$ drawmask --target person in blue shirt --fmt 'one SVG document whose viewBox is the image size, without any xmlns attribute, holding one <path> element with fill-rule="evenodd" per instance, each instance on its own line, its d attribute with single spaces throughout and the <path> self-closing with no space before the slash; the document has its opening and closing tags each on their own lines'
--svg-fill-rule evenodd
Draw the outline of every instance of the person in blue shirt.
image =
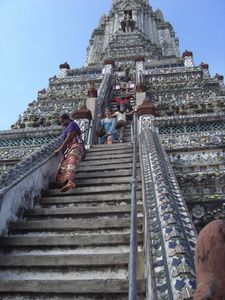
<svg viewBox="0 0 225 300">
<path fill-rule="evenodd" d="M 112 144 L 117 138 L 116 123 L 116 119 L 111 117 L 111 112 L 109 109 L 105 109 L 105 119 L 104 117 L 101 121 L 101 126 L 103 126 L 105 130 L 105 134 L 100 138 L 100 143 L 103 144 Z"/>
</svg>

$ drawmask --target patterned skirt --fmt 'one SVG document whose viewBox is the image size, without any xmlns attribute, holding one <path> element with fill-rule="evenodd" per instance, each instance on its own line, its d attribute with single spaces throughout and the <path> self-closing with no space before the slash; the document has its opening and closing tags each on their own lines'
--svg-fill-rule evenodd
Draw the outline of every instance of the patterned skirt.
<svg viewBox="0 0 225 300">
<path fill-rule="evenodd" d="M 84 154 L 84 149 L 83 145 L 75 142 L 76 143 L 73 143 L 68 147 L 64 153 L 59 165 L 58 170 L 56 177 L 56 180 L 60 183 L 64 184 L 69 180 L 70 180 L 74 181 L 76 174 L 78 167 L 79 169 L 80 163 Z"/>
</svg>

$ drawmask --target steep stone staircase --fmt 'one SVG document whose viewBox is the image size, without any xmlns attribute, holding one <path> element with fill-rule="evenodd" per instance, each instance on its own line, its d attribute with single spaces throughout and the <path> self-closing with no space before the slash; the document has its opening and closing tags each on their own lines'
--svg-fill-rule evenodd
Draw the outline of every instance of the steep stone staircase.
<svg viewBox="0 0 225 300">
<path fill-rule="evenodd" d="M 64 194 L 60 193 L 57 189 L 52 189 L 36 202 L 35 208 L 25 212 L 23 220 L 11 224 L 9 236 L 0 238 L 0 299 L 7 300 L 29 300 L 43 299 L 48 300 L 78 299 L 82 300 L 87 299 L 128 299 L 128 271 L 130 228 L 130 183 L 132 171 L 132 143 L 128 143 L 108 145 L 97 145 L 88 150 L 86 158 L 81 164 L 77 177 L 77 188 Z M 137 194 L 138 202 L 138 268 L 137 273 L 138 299 L 144 299 L 145 285 L 142 246 L 143 239 L 142 223 L 141 185 L 139 181 Z"/>
</svg>

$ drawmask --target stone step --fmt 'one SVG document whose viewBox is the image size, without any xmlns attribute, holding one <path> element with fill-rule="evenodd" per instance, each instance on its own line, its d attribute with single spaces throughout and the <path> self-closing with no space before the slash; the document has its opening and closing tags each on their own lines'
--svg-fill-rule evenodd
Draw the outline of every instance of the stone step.
<svg viewBox="0 0 225 300">
<path fill-rule="evenodd" d="M 77 178 L 76 183 L 78 187 L 90 186 L 95 187 L 93 186 L 98 186 L 116 184 L 122 184 L 131 183 L 131 176 L 125 176 L 121 177 L 117 177 L 105 178 L 87 179 L 83 179 Z M 139 183 L 141 182 L 140 178 L 136 181 Z"/>
<path fill-rule="evenodd" d="M 92 145 L 91 148 L 87 149 L 87 154 L 96 155 L 99 153 L 104 153 L 105 155 L 110 154 L 116 153 L 120 153 L 122 154 L 128 152 L 128 153 L 132 153 L 133 152 L 132 143 L 115 143 L 111 145 L 105 145 L 105 147 L 99 144 L 97 145 Z M 128 145 L 129 144 L 131 145 L 127 147 L 125 146 L 124 148 L 124 145 Z M 110 146 L 112 147 L 107 147 Z"/>
<path fill-rule="evenodd" d="M 122 176 L 124 177 L 119 177 L 103 178 L 89 179 L 91 178 L 83 179 L 77 178 L 76 183 L 78 187 L 87 186 L 93 186 L 93 187 L 97 185 L 97 186 L 102 185 L 119 184 L 123 184 L 130 183 L 131 181 L 131 176 Z"/>
<path fill-rule="evenodd" d="M 114 156 L 113 158 L 105 160 L 89 160 L 91 161 L 86 160 L 82 161 L 80 165 L 80 169 L 81 168 L 84 166 L 98 166 L 100 165 L 106 167 L 104 166 L 116 164 L 121 164 L 132 163 L 133 161 L 132 157 L 127 157 L 123 158 L 117 157 Z"/>
<path fill-rule="evenodd" d="M 125 130 L 125 134 L 129 136 L 131 136 L 131 126 L 127 125 Z"/>
<path fill-rule="evenodd" d="M 104 170 L 100 169 L 96 170 L 91 170 L 84 172 L 79 172 L 79 170 L 78 168 L 77 174 L 77 178 L 100 178 L 105 177 L 103 178 L 110 177 L 114 177 L 131 176 L 132 174 L 132 170 L 131 168 L 125 169 L 127 168 L 122 169 L 122 168 L 115 170 L 114 168 L 111 170 Z M 141 177 L 141 171 L 139 167 L 137 169 L 137 175 L 140 179 Z"/>
<path fill-rule="evenodd" d="M 98 215 L 104 215 L 104 216 L 108 215 L 130 213 L 131 211 L 131 207 L 130 205 L 126 205 L 122 204 L 124 205 L 112 206 L 110 205 L 90 207 L 84 207 L 54 208 L 37 208 L 26 210 L 24 213 L 24 217 L 40 216 L 61 216 L 59 215 L 66 216 L 71 216 L 76 217 L 82 215 L 91 215 L 95 217 Z M 142 204 L 137 206 L 137 211 L 140 212 L 143 210 Z"/>
<path fill-rule="evenodd" d="M 5 255 L 0 256 L 0 277 L 2 281 L 13 280 L 47 280 L 81 280 L 85 281 L 88 280 L 105 279 L 109 280 L 114 279 L 127 279 L 128 273 L 129 253 L 121 253 L 123 254 L 79 255 L 12 255 L 6 260 Z M 138 253 L 137 260 L 138 270 L 137 275 L 138 279 L 143 279 L 144 276 L 143 271 L 143 258 L 142 253 Z"/>
<path fill-rule="evenodd" d="M 111 155 L 120 156 L 118 155 L 123 154 L 127 153 L 131 154 L 133 153 L 133 149 L 131 148 L 125 148 L 127 147 L 122 148 L 118 148 L 119 145 L 123 145 L 126 143 L 119 143 L 117 140 L 117 142 L 111 145 L 100 145 L 102 144 L 91 146 L 94 147 L 98 147 L 96 148 L 91 148 L 87 149 L 87 155 L 96 156 L 103 154 L 104 155 Z M 103 147 L 106 146 L 106 148 Z"/>
<path fill-rule="evenodd" d="M 33 236 L 5 236 L 0 237 L 0 248 L 7 247 L 7 248 L 14 247 L 32 247 L 36 246 L 43 247 L 54 247 L 56 246 L 61 247 L 72 246 L 76 246 L 99 245 L 97 246 L 106 245 L 129 244 L 130 238 L 130 233 L 114 234 L 106 234 L 96 234 L 90 235 L 72 234 L 61 236 L 63 235 L 57 235 L 51 236 L 47 235 Z M 142 234 L 138 232 L 138 242 L 142 241 Z"/>
<path fill-rule="evenodd" d="M 120 148 L 116 149 L 114 145 L 121 145 L 125 143 L 121 143 L 117 142 L 117 143 L 110 145 L 104 145 L 107 146 L 112 146 L 110 147 L 105 149 L 102 145 L 99 145 L 101 147 L 97 148 L 91 148 L 87 149 L 86 155 L 89 156 L 93 157 L 95 156 L 106 155 L 104 156 L 111 155 L 118 156 L 129 153 L 128 154 L 132 155 L 133 151 L 132 148 Z M 99 146 L 98 145 L 94 145 L 97 146 Z"/>
<path fill-rule="evenodd" d="M 122 155 L 127 154 L 132 156 L 133 152 L 134 151 L 130 148 L 126 149 L 117 149 L 119 150 L 113 149 L 109 149 L 106 151 L 103 150 L 105 149 L 98 149 L 100 150 L 94 149 L 88 149 L 86 153 L 86 157 L 85 159 L 89 157 L 96 157 L 102 155 L 106 156 L 111 156 L 116 154 L 118 156 Z"/>
<path fill-rule="evenodd" d="M 75 196 L 65 195 L 67 196 L 60 195 L 60 197 L 59 197 L 58 193 L 56 197 L 49 196 L 43 197 L 39 200 L 39 204 L 42 205 L 51 204 L 55 204 L 78 203 L 76 204 L 82 203 L 86 203 L 109 202 L 120 202 L 129 201 L 130 203 L 131 198 L 131 194 L 127 192 L 128 193 L 114 193 L 104 194 L 84 195 Z M 142 195 L 140 191 L 138 192 L 137 193 L 137 199 L 141 199 Z"/>
<path fill-rule="evenodd" d="M 130 199 L 127 200 L 121 201 L 101 201 L 103 202 L 97 201 L 98 202 L 93 201 L 85 202 L 63 203 L 60 202 L 55 204 L 47 203 L 45 204 L 37 202 L 34 206 L 33 208 L 80 208 L 78 207 L 87 208 L 91 208 L 93 209 L 98 206 L 102 206 L 107 205 L 111 206 L 118 205 L 129 205 L 130 203 Z M 141 199 L 137 199 L 137 204 L 142 204 L 142 203 Z"/>
<path fill-rule="evenodd" d="M 75 294 L 57 293 L 57 295 L 48 293 L 46 297 L 45 294 L 41 295 L 33 294 L 35 293 L 30 293 L 30 295 L 26 293 L 0 293 L 1 300 L 116 300 L 127 300 L 129 296 L 125 293 L 116 293 L 106 294 L 100 293 L 102 294 L 96 293 L 92 293 L 83 295 Z M 146 300 L 145 295 L 142 295 L 138 294 L 137 299 L 138 300 Z"/>
<path fill-rule="evenodd" d="M 124 170 L 129 169 L 129 171 L 132 167 L 132 162 L 127 162 L 127 163 L 115 161 L 115 163 L 111 164 L 111 161 L 110 163 L 106 162 L 104 164 L 100 163 L 98 164 L 100 165 L 89 165 L 87 161 L 86 164 L 81 164 L 78 170 L 78 173 L 81 172 L 101 171 L 118 170 Z M 140 165 L 138 162 L 137 167 L 140 167 Z"/>
<path fill-rule="evenodd" d="M 44 266 L 53 266 L 58 267 L 73 266 L 80 266 L 84 267 L 93 266 L 103 266 L 128 265 L 129 259 L 129 253 L 124 253 L 116 254 L 100 254 L 82 255 L 84 254 L 76 255 L 14 255 L 8 256 L 4 255 L 0 255 L 0 268 L 8 266 L 12 267 L 16 267 L 21 266 L 19 267 Z"/>
<path fill-rule="evenodd" d="M 57 256 L 64 255 L 78 255 L 83 254 L 81 255 L 88 254 L 86 255 L 94 254 L 92 255 L 99 254 L 107 254 L 112 253 L 116 254 L 125 253 L 130 253 L 130 244 L 121 244 L 117 244 L 107 245 L 91 245 L 75 246 L 71 245 L 63 247 L 53 246 L 37 247 L 39 246 L 33 247 L 28 247 L 24 246 L 18 247 L 13 247 L 6 249 L 4 247 L 0 248 L 0 255 L 7 255 L 11 256 L 24 255 L 59 255 Z M 141 240 L 138 245 L 138 252 L 143 252 L 143 246 Z"/>
<path fill-rule="evenodd" d="M 122 149 L 118 149 L 118 150 L 114 148 L 107 149 L 107 151 L 104 150 L 104 148 L 99 148 L 101 149 L 89 149 L 87 150 L 85 160 L 87 159 L 90 160 L 95 158 L 106 159 L 109 157 L 112 159 L 112 158 L 127 157 L 132 157 L 133 155 L 133 150 L 129 148 L 127 150 L 126 148 Z M 120 144 L 122 143 L 118 143 L 116 144 Z"/>
<path fill-rule="evenodd" d="M 86 230 L 93 231 L 101 229 L 115 229 L 130 228 L 130 217 L 120 217 L 122 218 L 114 217 L 103 218 L 99 218 L 91 219 L 78 218 L 74 220 L 67 220 L 65 223 L 60 220 L 54 220 L 56 219 L 48 220 L 43 220 L 39 221 L 35 220 L 31 221 L 19 221 L 10 223 L 10 232 L 14 233 L 19 232 L 26 230 L 26 232 L 39 231 L 44 231 L 44 230 L 48 231 L 52 230 L 53 231 L 58 230 L 56 231 Z M 142 219 L 140 216 L 137 221 L 137 225 L 140 226 L 142 225 Z"/>
<path fill-rule="evenodd" d="M 131 127 L 127 125 L 125 131 L 125 135 L 132 137 L 131 136 Z"/>
<path fill-rule="evenodd" d="M 120 152 L 120 154 L 113 152 L 115 153 L 111 153 L 106 155 L 104 153 L 100 153 L 93 155 L 87 154 L 86 158 L 85 156 L 85 161 L 89 161 L 89 162 L 98 160 L 102 161 L 104 160 L 108 160 L 108 159 L 110 160 L 126 158 L 132 158 L 132 153 L 125 153 L 121 154 Z"/>
<path fill-rule="evenodd" d="M 130 228 L 126 227 L 122 228 L 104 228 L 92 230 L 93 229 L 73 229 L 69 230 L 54 229 L 56 230 L 39 229 L 30 231 L 28 230 L 15 231 L 11 231 L 10 230 L 9 235 L 15 237 L 29 236 L 36 237 L 40 237 L 41 235 L 52 236 L 70 236 L 71 234 L 83 236 L 88 236 L 91 238 L 92 235 L 96 235 L 103 234 L 101 235 L 111 234 L 115 234 L 113 235 L 119 234 L 123 234 L 130 233 Z M 142 232 L 142 228 L 141 226 L 137 228 L 137 232 L 140 233 Z M 67 222 L 67 219 L 64 219 L 63 222 Z"/>
<path fill-rule="evenodd" d="M 85 173 L 86 177 L 81 175 L 84 173 L 78 173 L 76 180 L 77 187 L 92 186 L 106 185 L 117 184 L 123 184 L 130 183 L 133 175 L 128 172 L 127 173 L 125 169 L 122 174 L 125 176 L 120 176 L 120 175 L 119 171 L 116 177 L 111 175 L 109 178 L 110 172 L 106 172 L 108 176 L 103 176 L 105 172 L 100 172 L 101 176 L 100 179 L 97 175 L 98 172 L 93 172 L 96 173 L 91 175 L 93 176 L 88 176 L 90 175 Z M 59 188 L 57 183 L 53 183 L 48 186 L 51 188 Z M 139 173 L 138 175 L 137 182 L 141 182 L 141 177 Z M 117 172 L 114 171 L 112 172 L 116 174 Z M 129 176 L 126 176 L 126 174 L 129 174 Z"/>
<path fill-rule="evenodd" d="M 77 175 L 77 179 L 95 178 L 100 178 L 117 177 L 128 176 L 132 176 L 132 170 L 128 169 L 126 170 L 121 170 L 113 171 L 115 170 L 109 171 L 91 171 L 86 173 L 82 172 L 78 172 L 80 171 L 78 169 Z M 140 170 L 138 170 L 138 174 L 140 175 Z"/>
<path fill-rule="evenodd" d="M 92 145 L 91 147 L 91 151 L 98 151 L 99 149 L 103 150 L 104 148 L 104 151 L 111 151 L 113 149 L 118 150 L 123 149 L 127 149 L 132 148 L 132 143 L 128 142 L 130 143 L 115 143 L 111 145 L 106 144 L 102 144 Z"/>
<path fill-rule="evenodd" d="M 132 140 L 131 141 L 131 136 L 126 136 L 126 133 L 124 136 L 124 142 L 131 142 Z"/>
<path fill-rule="evenodd" d="M 94 193 L 94 197 L 97 194 L 105 194 L 106 196 L 110 193 L 115 193 L 113 194 L 122 193 L 129 193 L 130 195 L 131 188 L 130 184 L 113 184 L 109 186 L 92 186 L 87 188 L 85 187 L 79 187 L 70 190 L 65 193 L 61 193 L 60 194 L 59 189 L 52 189 L 46 192 L 45 192 L 44 196 L 48 195 L 49 196 L 55 196 L 62 197 L 66 195 L 93 195 Z M 137 189 L 140 190 L 140 188 Z"/>
<path fill-rule="evenodd" d="M 126 153 L 126 150 L 129 153 L 133 153 L 133 151 L 132 147 L 126 147 L 127 144 L 130 144 L 128 143 L 121 143 L 117 142 L 115 143 L 110 145 L 102 144 L 92 145 L 91 148 L 87 149 L 87 154 L 96 155 L 102 154 L 106 155 L 115 154 L 122 154 Z"/>
<path fill-rule="evenodd" d="M 30 266 L 27 265 L 23 266 L 0 266 L 0 279 L 6 280 L 10 278 L 12 280 L 69 280 L 73 279 L 78 280 L 90 280 L 107 278 L 108 279 L 127 279 L 128 265 L 129 264 L 125 263 L 120 265 L 116 264 L 103 265 L 99 264 L 93 265 L 79 265 L 69 264 L 64 266 L 62 265 L 57 266 L 52 264 L 46 265 L 37 265 L 34 264 Z M 126 255 L 129 257 L 129 254 Z"/>
<path fill-rule="evenodd" d="M 79 173 L 79 169 L 77 173 L 76 180 L 77 186 L 90 185 L 92 181 L 93 185 L 99 184 L 112 183 L 116 183 L 121 177 L 121 183 L 126 183 L 130 181 L 131 179 L 132 174 L 132 170 L 128 169 L 126 170 L 121 170 L 113 171 L 115 170 L 110 171 L 106 171 L 98 170 L 100 171 L 80 172 Z M 52 182 L 48 185 L 50 189 L 59 188 L 59 184 L 56 182 Z M 139 179 L 141 178 L 141 174 L 139 168 L 137 171 L 137 178 Z M 126 182 L 126 179 L 130 179 L 128 180 Z"/>
<path fill-rule="evenodd" d="M 124 137 L 124 141 L 127 142 L 131 142 L 131 137 L 125 135 Z"/>
<path fill-rule="evenodd" d="M 109 279 L 101 278 L 103 279 L 79 280 L 73 280 L 75 279 L 67 280 L 53 280 L 55 279 L 48 280 L 44 279 L 30 280 L 31 279 L 21 280 L 17 279 L 13 280 L 9 279 L 0 281 L 0 292 L 14 292 L 37 293 L 41 294 L 46 293 L 54 294 L 63 293 L 86 294 L 94 293 L 93 294 L 103 293 L 101 294 L 107 294 L 128 293 L 129 283 L 127 279 Z M 138 280 L 137 282 L 138 292 L 145 292 L 145 285 L 143 280 Z M 119 299 L 118 297 L 113 299 Z M 96 299 L 101 299 L 100 297 Z M 49 298 L 45 298 L 46 300 Z"/>
</svg>

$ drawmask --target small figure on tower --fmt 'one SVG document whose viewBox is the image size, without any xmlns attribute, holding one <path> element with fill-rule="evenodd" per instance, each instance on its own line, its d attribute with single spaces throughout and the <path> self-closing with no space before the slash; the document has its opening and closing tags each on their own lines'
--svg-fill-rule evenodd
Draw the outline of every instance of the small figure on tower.
<svg viewBox="0 0 225 300">
<path fill-rule="evenodd" d="M 133 19 L 132 18 L 132 11 L 124 11 L 124 15 L 120 23 L 121 25 L 121 27 L 124 33 L 127 32 L 133 32 L 135 25 L 135 23 Z"/>
</svg>

